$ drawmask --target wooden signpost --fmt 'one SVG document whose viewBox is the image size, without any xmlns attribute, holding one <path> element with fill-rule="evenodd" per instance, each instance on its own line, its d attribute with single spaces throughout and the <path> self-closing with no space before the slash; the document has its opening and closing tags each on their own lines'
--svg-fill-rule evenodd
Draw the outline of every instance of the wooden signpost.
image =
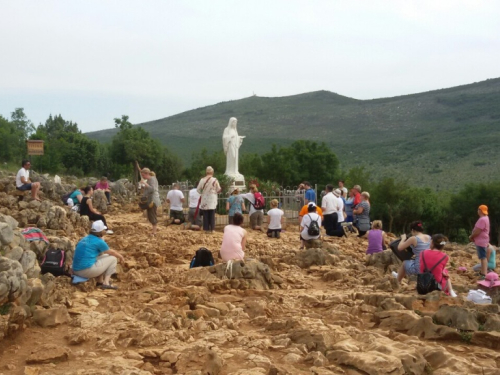
<svg viewBox="0 0 500 375">
<path fill-rule="evenodd" d="M 44 141 L 42 140 L 26 140 L 28 155 L 44 155 Z"/>
</svg>

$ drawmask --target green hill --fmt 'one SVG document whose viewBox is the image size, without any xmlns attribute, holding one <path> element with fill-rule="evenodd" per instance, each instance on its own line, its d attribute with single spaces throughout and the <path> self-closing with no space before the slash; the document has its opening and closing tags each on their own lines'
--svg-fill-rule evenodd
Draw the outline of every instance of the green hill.
<svg viewBox="0 0 500 375">
<path fill-rule="evenodd" d="M 307 139 L 325 142 L 331 147 L 340 159 L 343 169 L 363 165 L 377 177 L 391 175 L 397 177 L 405 176 L 413 183 L 439 188 L 457 187 L 467 182 L 485 182 L 498 179 L 500 128 L 500 77 L 473 84 L 403 96 L 370 100 L 357 100 L 326 91 L 320 91 L 285 97 L 270 98 L 254 96 L 200 108 L 162 119 L 138 124 L 188 162 L 192 153 L 204 147 L 210 150 L 220 150 L 222 146 L 222 133 L 230 117 L 238 117 L 238 133 L 247 136 L 239 152 L 268 152 L 273 142 L 283 146 L 299 139 Z M 93 138 L 107 143 L 115 133 L 115 128 L 86 134 Z"/>
</svg>

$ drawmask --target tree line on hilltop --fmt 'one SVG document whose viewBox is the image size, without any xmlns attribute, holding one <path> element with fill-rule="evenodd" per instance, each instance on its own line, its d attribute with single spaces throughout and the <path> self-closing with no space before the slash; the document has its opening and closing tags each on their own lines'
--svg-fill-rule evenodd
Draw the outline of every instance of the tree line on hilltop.
<svg viewBox="0 0 500 375">
<path fill-rule="evenodd" d="M 299 140 L 286 147 L 272 146 L 269 152 L 262 154 L 241 154 L 238 169 L 245 175 L 247 180 L 259 180 L 263 186 L 279 186 L 291 188 L 306 180 L 318 185 L 318 193 L 329 183 L 335 184 L 340 179 L 344 179 L 347 187 L 358 184 L 371 194 L 371 219 L 383 220 L 385 230 L 395 233 L 404 233 L 413 220 L 423 220 L 428 233 L 441 233 L 458 242 L 466 242 L 477 218 L 477 207 L 481 204 L 486 204 L 490 210 L 491 234 L 492 242 L 498 244 L 500 240 L 500 181 L 484 184 L 472 184 L 464 186 L 456 193 L 444 191 L 436 192 L 428 188 L 409 185 L 407 181 L 388 178 L 374 180 L 362 165 L 346 171 L 341 170 L 339 159 L 326 144 L 303 140 Z M 65 120 L 61 115 L 51 116 L 44 122 L 35 127 L 25 114 L 22 108 L 16 108 L 9 119 L 0 116 L 0 160 L 5 163 L 20 164 L 20 160 L 27 157 L 26 139 L 44 140 L 44 156 L 32 156 L 32 168 L 39 172 L 80 176 L 107 176 L 113 180 L 132 177 L 135 159 L 155 172 L 160 184 L 170 184 L 175 181 L 188 180 L 195 184 L 204 173 L 206 166 L 211 165 L 215 170 L 218 177 L 222 180 L 226 161 L 223 151 L 209 152 L 205 149 L 193 152 L 190 166 L 184 167 L 181 159 L 170 151 L 141 127 L 133 126 L 126 115 L 113 119 L 118 130 L 109 143 L 104 144 L 89 138 L 79 130 L 77 123 Z"/>
</svg>

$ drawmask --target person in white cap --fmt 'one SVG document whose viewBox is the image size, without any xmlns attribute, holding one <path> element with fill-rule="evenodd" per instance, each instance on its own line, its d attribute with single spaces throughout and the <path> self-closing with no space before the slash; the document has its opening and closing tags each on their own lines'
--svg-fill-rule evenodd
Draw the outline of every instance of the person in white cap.
<svg viewBox="0 0 500 375">
<path fill-rule="evenodd" d="M 93 222 L 90 234 L 79 241 L 76 247 L 73 259 L 72 269 L 75 275 L 85 278 L 97 278 L 97 285 L 102 289 L 110 289 L 117 290 L 116 286 L 111 285 L 110 280 L 111 277 L 116 271 L 117 260 L 123 262 L 124 258 L 119 252 L 110 249 L 106 242 L 102 238 L 107 228 L 101 220 Z"/>
</svg>

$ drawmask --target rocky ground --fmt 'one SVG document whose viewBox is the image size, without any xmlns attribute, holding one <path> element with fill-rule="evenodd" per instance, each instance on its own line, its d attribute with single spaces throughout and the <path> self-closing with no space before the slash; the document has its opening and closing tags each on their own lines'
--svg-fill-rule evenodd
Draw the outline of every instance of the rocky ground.
<svg viewBox="0 0 500 375">
<path fill-rule="evenodd" d="M 149 226 L 144 216 L 132 205 L 114 204 L 107 215 L 115 234 L 105 238 L 111 247 L 123 253 L 126 259 L 115 281 L 119 291 L 101 291 L 91 282 L 74 287 L 68 277 L 38 276 L 37 262 L 46 249 L 33 249 L 20 238 L 18 226 L 5 211 L 21 219 L 24 208 L 13 202 L 8 208 L 0 208 L 0 238 L 2 249 L 0 260 L 0 353 L 0 374 L 141 374 L 232 375 L 269 374 L 500 374 L 500 322 L 498 305 L 475 305 L 465 300 L 468 289 L 477 288 L 473 271 L 457 274 L 458 266 L 470 267 L 476 262 L 474 249 L 470 246 L 453 245 L 446 249 L 451 258 L 450 273 L 459 298 L 450 298 L 439 292 L 420 297 L 415 290 L 415 280 L 398 284 L 389 274 L 399 266 L 399 261 L 388 251 L 365 259 L 366 241 L 356 238 L 328 239 L 322 249 L 299 250 L 297 229 L 289 227 L 280 239 L 269 239 L 261 232 L 250 232 L 246 261 L 235 263 L 230 274 L 223 263 L 209 268 L 189 269 L 189 262 L 200 245 L 212 250 L 216 259 L 223 233 L 206 234 L 184 230 L 178 226 L 160 226 L 157 238 L 149 237 Z M 66 213 L 58 222 L 72 223 L 72 229 L 48 229 L 51 241 L 70 250 L 88 228 L 85 222 L 71 221 L 71 214 Z"/>
</svg>

